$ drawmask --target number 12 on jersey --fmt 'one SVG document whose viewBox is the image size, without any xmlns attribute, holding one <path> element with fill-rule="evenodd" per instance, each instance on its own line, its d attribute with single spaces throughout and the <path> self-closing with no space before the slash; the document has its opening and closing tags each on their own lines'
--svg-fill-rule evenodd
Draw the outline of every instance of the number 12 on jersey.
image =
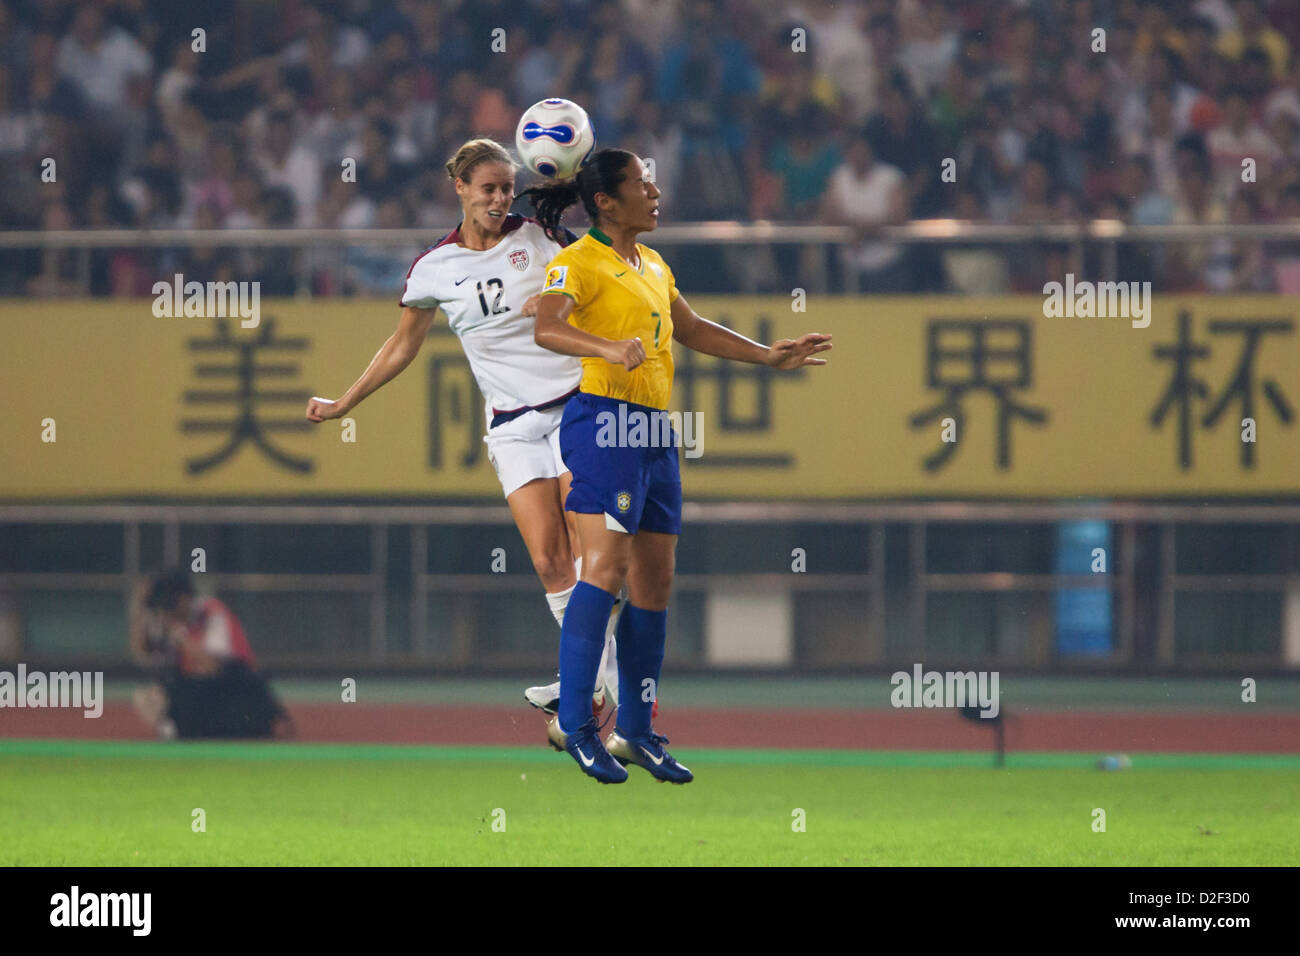
<svg viewBox="0 0 1300 956">
<path fill-rule="evenodd" d="M 504 292 L 504 283 L 498 278 L 490 278 L 485 282 L 481 281 L 477 283 L 478 296 L 484 316 L 504 313 L 510 311 L 510 306 L 501 307 L 501 299 Z M 487 295 L 491 293 L 495 288 L 495 296 L 489 309 Z M 487 288 L 485 293 L 485 284 Z"/>
</svg>

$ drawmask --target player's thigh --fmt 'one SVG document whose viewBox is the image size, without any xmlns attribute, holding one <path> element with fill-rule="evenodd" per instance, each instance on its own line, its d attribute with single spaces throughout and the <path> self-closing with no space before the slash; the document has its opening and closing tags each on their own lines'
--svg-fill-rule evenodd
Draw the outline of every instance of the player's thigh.
<svg viewBox="0 0 1300 956">
<path fill-rule="evenodd" d="M 631 561 L 627 578 L 628 600 L 631 605 L 648 610 L 666 610 L 670 597 L 673 577 L 675 572 L 675 550 L 678 535 L 641 530 L 633 537 Z"/>
<path fill-rule="evenodd" d="M 524 541 L 535 569 L 548 593 L 564 590 L 576 583 L 568 525 L 562 506 L 560 482 L 554 478 L 538 478 L 510 492 L 506 500 Z"/>
<path fill-rule="evenodd" d="M 630 565 L 634 536 L 607 528 L 605 514 L 573 513 L 578 527 L 578 533 L 583 545 L 583 559 L 581 580 L 617 596 L 625 583 Z"/>
</svg>

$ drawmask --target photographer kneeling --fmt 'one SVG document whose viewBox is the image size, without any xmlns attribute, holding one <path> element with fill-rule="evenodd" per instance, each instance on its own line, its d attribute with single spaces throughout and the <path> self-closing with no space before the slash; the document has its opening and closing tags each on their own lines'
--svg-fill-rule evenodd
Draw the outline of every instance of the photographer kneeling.
<svg viewBox="0 0 1300 956">
<path fill-rule="evenodd" d="M 141 580 L 132 605 L 130 634 L 133 653 L 138 663 L 161 672 L 161 683 L 135 691 L 133 702 L 137 713 L 163 738 L 292 738 L 293 722 L 262 676 L 256 673 L 254 656 L 243 629 L 235 615 L 217 598 L 196 596 L 188 574 L 181 570 L 172 570 Z"/>
</svg>

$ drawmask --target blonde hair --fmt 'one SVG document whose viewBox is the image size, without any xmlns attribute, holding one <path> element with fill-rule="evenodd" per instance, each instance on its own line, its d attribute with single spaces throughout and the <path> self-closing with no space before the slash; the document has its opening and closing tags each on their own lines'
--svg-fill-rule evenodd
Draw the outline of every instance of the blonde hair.
<svg viewBox="0 0 1300 956">
<path fill-rule="evenodd" d="M 504 163 L 515 169 L 517 165 L 509 152 L 503 145 L 489 138 L 475 138 L 464 143 L 446 163 L 446 169 L 449 177 L 453 182 L 459 178 L 469 183 L 474 168 L 482 162 L 491 161 Z"/>
</svg>

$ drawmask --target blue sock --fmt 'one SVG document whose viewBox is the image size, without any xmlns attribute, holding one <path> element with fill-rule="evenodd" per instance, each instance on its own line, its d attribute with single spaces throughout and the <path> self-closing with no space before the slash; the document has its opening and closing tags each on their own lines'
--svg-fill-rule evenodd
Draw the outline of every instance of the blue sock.
<svg viewBox="0 0 1300 956">
<path fill-rule="evenodd" d="M 605 645 L 605 633 L 616 596 L 590 584 L 579 580 L 570 596 L 562 625 L 559 660 L 561 689 L 558 714 L 560 727 L 566 733 L 575 731 L 592 717 L 592 698 L 600 660 Z"/>
<path fill-rule="evenodd" d="M 617 728 L 626 737 L 640 736 L 650 731 L 653 704 L 656 696 L 665 649 L 667 610 L 651 611 L 627 603 L 622 610 L 616 632 L 620 686 Z M 655 682 L 649 686 L 644 683 L 647 678 Z"/>
</svg>

